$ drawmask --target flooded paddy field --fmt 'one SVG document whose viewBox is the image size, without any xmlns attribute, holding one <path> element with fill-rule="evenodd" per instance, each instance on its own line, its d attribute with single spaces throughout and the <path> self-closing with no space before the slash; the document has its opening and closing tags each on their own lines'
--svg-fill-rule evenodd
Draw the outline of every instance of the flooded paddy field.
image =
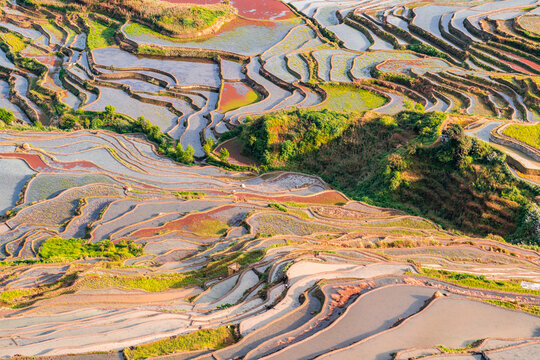
<svg viewBox="0 0 540 360">
<path fill-rule="evenodd" d="M 197 326 L 213 327 L 220 323 L 236 324 L 252 345 L 236 350 L 250 358 L 249 352 L 270 357 L 288 357 L 289 351 L 306 358 L 325 354 L 328 348 L 354 349 L 358 346 L 368 346 L 379 355 L 399 350 L 397 339 L 391 349 L 377 345 L 376 339 L 392 332 L 421 320 L 449 324 L 420 342 L 418 346 L 436 345 L 446 339 L 448 346 L 462 346 L 478 337 L 511 337 L 514 330 L 498 331 L 499 325 L 484 327 L 480 321 L 467 332 L 446 320 L 430 319 L 437 314 L 458 318 L 454 308 L 470 311 L 471 322 L 477 317 L 516 324 L 515 337 L 534 337 L 535 316 L 463 299 L 463 289 L 443 282 L 433 283 L 419 276 L 415 267 L 399 260 L 383 260 L 375 250 L 350 248 L 345 255 L 332 250 L 316 252 L 312 249 L 339 249 L 340 243 L 353 234 L 363 233 L 364 240 L 380 241 L 380 233 L 386 233 L 394 241 L 412 238 L 401 229 L 418 230 L 414 238 L 418 245 L 436 239 L 442 252 L 454 250 L 450 242 L 461 244 L 459 250 L 446 254 L 454 260 L 453 271 L 462 271 L 475 262 L 476 254 L 489 240 L 463 240 L 423 221 L 403 221 L 403 216 L 348 200 L 315 177 L 291 173 L 277 173 L 260 176 L 230 172 L 210 167 L 184 167 L 156 155 L 149 144 L 136 137 L 105 132 L 78 131 L 67 136 L 52 132 L 0 133 L 2 156 L 26 169 L 15 174 L 22 186 L 37 172 L 25 188 L 15 187 L 12 193 L 23 198 L 21 209 L 7 221 L 0 237 L 3 259 L 37 259 L 41 244 L 49 237 L 69 237 L 78 228 L 86 228 L 90 244 L 109 239 L 118 244 L 126 241 L 144 245 L 144 252 L 122 261 L 121 267 L 107 268 L 108 258 L 95 262 L 77 261 L 39 267 L 22 264 L 1 270 L 6 274 L 17 274 L 17 281 L 4 281 L 2 285 L 7 292 L 21 291 L 36 294 L 38 301 L 28 308 L 2 310 L 0 328 L 4 329 L 2 355 L 53 355 L 100 350 L 120 350 L 126 347 L 195 330 Z M 316 297 L 329 319 L 314 321 L 312 330 L 304 334 L 286 325 L 300 314 L 306 296 L 311 298 L 319 285 L 322 293 Z M 516 274 L 522 276 L 540 260 L 533 252 L 510 246 Z M 528 294 L 487 290 L 469 296 L 508 299 L 518 298 L 528 304 L 540 304 L 540 298 L 534 291 Z M 88 291 L 94 291 L 85 313 L 78 310 L 78 299 Z M 268 341 L 270 334 L 280 334 L 290 340 L 274 349 Z M 493 269 L 507 263 L 503 254 L 489 253 Z M 319 217 L 314 214 L 338 214 L 346 206 L 348 215 L 338 223 L 331 217 Z M 449 294 L 449 298 L 438 298 L 424 310 L 423 305 L 437 291 Z M 237 261 L 241 269 L 228 276 L 226 265 Z M 32 149 L 25 153 L 14 150 L 24 140 Z M 41 165 L 25 159 L 34 153 L 41 153 Z M 410 258 L 420 248 L 398 249 Z M 153 294 L 153 302 L 143 302 L 145 289 Z M 409 319 L 393 331 L 392 324 L 401 318 Z M 387 280 L 370 283 L 361 280 L 380 277 Z M 267 205 L 281 203 L 286 213 Z M 127 310 L 126 303 L 137 304 L 138 310 Z M 187 281 L 181 289 L 174 290 L 178 281 Z M 74 283 L 61 281 L 74 276 L 78 279 Z M 258 297 L 264 287 L 268 292 L 265 298 Z M 6 335 L 20 339 L 15 345 Z M 321 279 L 332 280 L 327 285 L 319 284 Z M 451 339 L 448 332 L 463 334 Z M 183 299 L 197 295 L 192 303 Z M 441 307 L 441 311 L 429 311 L 434 306 Z M 154 279 L 152 285 L 145 283 L 145 279 Z M 186 293 L 178 298 L 173 291 Z M 286 289 L 285 298 L 277 297 Z M 165 301 L 175 295 L 175 302 Z"/>
<path fill-rule="evenodd" d="M 369 97 L 376 97 L 385 92 L 388 103 L 384 108 L 377 100 L 358 105 L 356 101 L 343 99 L 332 105 L 333 101 L 342 97 L 337 87 L 329 88 L 327 82 L 371 82 L 377 78 L 389 79 L 399 74 L 416 78 L 429 85 L 417 91 L 413 101 L 423 104 L 427 110 L 455 111 L 492 117 L 504 114 L 515 120 L 533 120 L 537 115 L 512 103 L 524 104 L 529 96 L 501 83 L 496 72 L 502 70 L 507 78 L 538 75 L 538 65 L 521 50 L 517 51 L 491 44 L 487 48 L 479 39 L 478 32 L 486 31 L 488 23 L 518 18 L 525 28 L 535 12 L 517 9 L 518 5 L 508 2 L 476 2 L 468 6 L 447 1 L 408 9 L 401 1 L 352 1 L 331 5 L 309 1 L 284 3 L 273 0 L 248 2 L 242 1 L 231 2 L 238 12 L 238 17 L 226 23 L 210 36 L 178 38 L 162 34 L 138 22 L 116 23 L 116 38 L 100 42 L 89 39 L 88 30 L 72 21 L 63 23 L 61 18 L 54 24 L 44 21 L 39 12 L 19 11 L 17 5 L 10 6 L 8 11 L 18 11 L 16 21 L 3 21 L 5 31 L 12 35 L 5 38 L 7 48 L 24 47 L 24 54 L 47 66 L 49 73 L 43 76 L 42 87 L 62 94 L 60 99 L 67 109 L 101 112 L 110 104 L 120 113 L 135 119 L 143 116 L 186 147 L 191 145 L 199 157 L 204 155 L 202 148 L 207 137 L 211 139 L 243 121 L 246 117 L 294 107 L 324 107 L 320 94 L 327 93 L 329 108 L 334 109 L 352 101 L 352 107 L 346 106 L 340 111 L 377 109 L 392 114 L 404 108 L 399 105 L 409 94 L 398 95 L 388 82 Z M 168 91 L 220 91 L 220 100 L 196 105 L 205 109 L 198 114 L 180 109 L 174 116 L 167 108 L 166 101 L 151 103 Z M 53 113 L 43 110 L 39 100 L 33 96 L 25 101 L 32 110 L 22 110 L 6 101 L 6 105 L 21 121 L 30 122 L 38 116 L 42 122 Z M 433 91 L 446 93 L 462 83 L 458 101 L 442 101 Z M 6 54 L 0 58 L 8 72 L 26 71 L 13 63 Z M 463 43 L 471 43 L 473 48 L 465 65 L 459 64 Z M 241 90 L 237 80 L 241 80 L 259 96 Z M 51 54 L 59 49 L 64 53 L 63 59 Z M 315 87 L 305 88 L 302 83 L 315 82 Z M 417 51 L 417 43 L 431 50 Z M 41 27 L 27 26 L 30 21 L 38 22 Z M 409 38 L 393 27 L 407 30 Z M 498 101 L 502 96 L 513 103 Z M 233 106 L 222 105 L 231 99 Z M 519 7 L 533 4 L 525 1 Z M 478 70 L 484 72 L 480 81 Z"/>
<path fill-rule="evenodd" d="M 232 359 L 407 359 L 414 357 L 457 359 L 535 358 L 540 340 L 540 277 L 540 256 L 536 248 L 511 245 L 494 235 L 483 238 L 466 235 L 417 216 L 352 200 L 317 176 L 287 171 L 263 173 L 257 161 L 244 154 L 242 139 L 234 130 L 250 120 L 283 110 L 305 109 L 344 113 L 371 111 L 392 115 L 410 108 L 469 115 L 464 131 L 504 152 L 513 172 L 527 182 L 540 166 L 529 139 L 507 136 L 505 126 L 538 120 L 538 1 L 427 1 L 388 0 L 314 1 L 232 0 L 233 14 L 196 33 L 173 34 L 135 17 L 125 18 L 87 8 L 65 9 L 62 1 L 3 2 L 0 13 L 0 107 L 10 112 L 0 114 L 0 357 L 92 360 L 162 358 L 170 341 L 176 344 L 168 358 Z M 406 154 L 436 146 L 412 143 L 401 141 L 406 134 L 394 134 L 388 148 Z M 521 194 L 508 187 L 499 200 L 484 199 L 495 208 L 510 204 L 518 209 Z M 165 6 L 189 7 L 226 6 L 215 0 L 170 0 Z M 219 343 L 191 345 L 194 334 L 226 339 Z M 385 155 L 384 163 L 390 173 L 404 164 Z M 415 183 L 414 175 L 401 171 L 405 186 Z M 479 181 L 473 186 L 496 186 Z"/>
</svg>

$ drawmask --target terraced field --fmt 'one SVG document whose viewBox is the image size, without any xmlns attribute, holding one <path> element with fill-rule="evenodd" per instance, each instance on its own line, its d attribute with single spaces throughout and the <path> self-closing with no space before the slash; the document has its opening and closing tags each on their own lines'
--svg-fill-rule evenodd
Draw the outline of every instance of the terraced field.
<svg viewBox="0 0 540 360">
<path fill-rule="evenodd" d="M 2 267 L 2 300 L 5 305 L 0 322 L 3 356 L 68 354 L 74 352 L 111 351 L 204 328 L 213 328 L 224 324 L 237 325 L 242 339 L 238 344 L 215 353 L 216 358 L 239 356 L 256 359 L 262 356 L 290 358 L 289 351 L 302 358 L 357 346 L 380 333 L 381 341 L 398 318 L 412 317 L 400 326 L 426 328 L 422 321 L 435 321 L 449 324 L 436 340 L 409 340 L 404 348 L 441 344 L 447 332 L 463 334 L 445 344 L 456 348 L 483 337 L 534 337 L 537 317 L 464 299 L 464 295 L 482 300 L 517 301 L 523 307 L 540 305 L 539 292 L 520 288 L 519 280 L 536 281 L 540 278 L 539 253 L 485 239 L 464 238 L 441 229 L 427 221 L 394 210 L 378 208 L 351 201 L 316 177 L 292 173 L 274 173 L 261 176 L 229 172 L 213 167 L 183 167 L 156 155 L 151 145 L 135 136 L 83 130 L 66 135 L 58 132 L 3 132 L 0 136 L 4 159 L 21 165 L 9 167 L 24 185 L 20 199 L 11 204 L 11 215 L 4 224 L 0 238 L 3 259 L 10 261 L 39 259 L 40 246 L 51 237 L 87 237 L 91 243 L 111 238 L 114 243 L 144 244 L 142 252 L 117 261 L 92 261 L 83 258 L 67 263 L 34 265 L 22 263 Z M 451 316 L 453 304 L 460 302 L 459 308 L 481 316 L 477 306 L 490 313 L 486 318 L 515 324 L 518 333 L 504 327 L 475 325 L 476 330 L 464 334 L 447 321 L 429 319 L 440 311 L 427 311 L 437 305 Z M 486 275 L 486 288 L 477 290 L 447 281 L 424 277 L 418 263 L 429 268 Z M 377 303 L 386 320 L 372 312 L 373 320 L 355 323 L 356 314 L 374 308 L 368 304 Z M 386 313 L 380 300 L 370 297 L 388 292 L 383 298 L 398 302 L 403 309 L 387 304 L 396 314 Z M 300 328 L 292 325 L 306 317 L 307 308 L 319 313 Z M 507 279 L 508 285 L 491 285 L 490 278 Z M 373 351 L 390 353 L 400 344 L 389 350 L 376 346 Z M 446 294 L 448 298 L 431 298 L 435 292 Z M 234 263 L 238 266 L 231 275 L 226 267 Z M 319 336 L 336 343 L 322 345 Z M 480 258 L 485 258 L 485 267 L 477 268 Z M 351 334 L 347 339 L 331 334 L 341 334 Z M 86 311 L 79 310 L 82 297 Z M 424 309 L 423 301 L 434 302 Z M 272 341 L 278 335 L 283 341 Z"/>
<path fill-rule="evenodd" d="M 456 123 L 506 156 L 466 137 L 458 139 L 469 154 L 436 153 L 437 169 L 468 200 L 466 216 L 480 212 L 473 200 L 481 199 L 491 211 L 483 214 L 478 228 L 513 229 L 516 216 L 538 237 L 538 215 L 525 206 L 539 202 L 540 150 L 536 121 L 540 120 L 539 0 L 470 1 L 350 0 L 336 2 L 275 0 L 231 1 L 234 12 L 223 17 L 210 11 L 224 5 L 216 0 L 142 2 L 139 16 L 127 16 L 129 0 L 105 2 L 54 0 L 0 1 L 0 287 L 0 358 L 87 359 L 384 359 L 439 358 L 470 359 L 537 358 L 540 341 L 540 267 L 539 238 L 512 245 L 493 233 L 485 237 L 471 235 L 472 219 L 461 219 L 469 234 L 418 216 L 423 208 L 399 207 L 404 211 L 367 204 L 371 198 L 341 193 L 318 176 L 289 171 L 266 172 L 275 153 L 283 164 L 300 145 L 309 149 L 302 156 L 315 159 L 320 147 L 344 149 L 357 156 L 358 142 L 371 145 L 378 136 L 380 149 L 364 149 L 364 165 L 355 164 L 347 178 L 375 183 L 378 177 L 392 177 L 385 187 L 401 186 L 406 197 L 420 181 L 410 159 L 426 159 L 431 148 L 456 140 L 450 133 Z M 190 9 L 210 26 L 179 35 L 167 30 L 172 9 Z M 262 159 L 249 158 L 243 145 L 258 146 L 257 137 L 245 138 L 245 128 L 277 112 L 279 119 L 258 130 L 275 152 L 260 150 Z M 506 178 L 484 181 L 485 165 L 496 166 L 500 173 L 524 181 L 484 197 L 486 189 L 498 189 Z M 433 111 L 453 114 L 436 124 L 410 120 Z M 306 114 L 316 111 L 293 129 L 292 114 Z M 472 174 L 469 183 L 459 182 L 455 168 Z M 453 171 L 442 167 L 463 154 Z M 482 153 L 483 163 L 473 163 L 471 152 Z M 423 201 L 440 203 L 426 191 Z M 155 15 L 154 22 L 140 16 L 147 11 Z M 302 136 L 323 133 L 328 137 Z"/>
</svg>

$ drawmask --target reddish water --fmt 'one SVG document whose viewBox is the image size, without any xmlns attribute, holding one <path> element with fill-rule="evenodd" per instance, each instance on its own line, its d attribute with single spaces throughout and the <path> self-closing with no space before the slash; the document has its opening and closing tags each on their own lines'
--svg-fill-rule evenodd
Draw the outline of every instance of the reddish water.
<svg viewBox="0 0 540 360">
<path fill-rule="evenodd" d="M 249 104 L 256 100 L 256 94 L 253 89 L 248 86 L 242 82 L 225 82 L 223 88 L 221 96 L 219 105 L 220 111 L 229 111 Z"/>
<path fill-rule="evenodd" d="M 252 19 L 273 20 L 280 20 L 295 17 L 294 13 L 292 13 L 288 7 L 279 1 L 275 0 L 231 0 L 230 2 L 238 11 L 239 15 Z M 215 4 L 220 2 L 220 0 L 164 0 L 173 3 L 192 3 L 204 5 L 207 4 Z"/>
<path fill-rule="evenodd" d="M 501 51 L 499 51 L 503 54 L 520 62 L 529 66 L 538 71 L 540 71 L 540 65 L 532 61 L 509 52 Z M 516 65 L 517 66 L 525 71 L 530 74 L 530 72 Z"/>
<path fill-rule="evenodd" d="M 60 169 L 68 169 L 81 168 L 93 170 L 98 171 L 103 170 L 91 162 L 87 161 L 61 162 L 50 161 L 50 166 L 44 162 L 42 158 L 38 154 L 18 153 L 0 153 L 0 157 L 7 158 L 15 158 L 23 160 L 34 170 L 40 172 L 51 172 Z"/>
</svg>

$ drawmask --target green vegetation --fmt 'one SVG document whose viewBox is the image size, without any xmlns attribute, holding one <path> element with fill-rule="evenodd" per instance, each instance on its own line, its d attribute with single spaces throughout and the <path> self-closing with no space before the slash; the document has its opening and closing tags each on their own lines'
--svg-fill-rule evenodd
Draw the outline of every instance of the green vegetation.
<svg viewBox="0 0 540 360">
<path fill-rule="evenodd" d="M 93 129 L 103 129 L 113 131 L 121 134 L 128 133 L 144 133 L 148 139 L 156 144 L 158 152 L 174 160 L 187 164 L 192 164 L 194 160 L 194 150 L 192 146 L 188 146 L 184 151 L 182 145 L 168 135 L 163 133 L 158 126 L 153 124 L 142 116 L 135 120 L 125 115 L 117 114 L 115 108 L 109 105 L 105 107 L 105 111 L 100 113 L 96 112 L 84 112 L 80 111 L 63 115 L 59 121 L 59 128 L 66 130 Z"/>
<path fill-rule="evenodd" d="M 90 30 L 87 41 L 88 41 L 88 46 L 90 50 L 103 47 L 111 46 L 115 44 L 115 42 L 113 38 L 117 30 L 117 26 L 102 23 L 102 22 L 89 19 L 88 22 Z"/>
<path fill-rule="evenodd" d="M 201 286 L 206 282 L 213 279 L 227 275 L 229 265 L 236 262 L 243 267 L 261 260 L 266 252 L 262 250 L 255 250 L 248 252 L 235 252 L 218 259 L 211 262 L 203 269 L 182 274 L 168 274 L 154 275 L 150 277 L 142 276 L 93 275 L 87 275 L 79 281 L 77 286 L 83 288 L 98 289 L 114 287 L 126 289 L 138 289 L 150 292 L 158 292 L 190 286 Z"/>
<path fill-rule="evenodd" d="M 420 270 L 421 275 L 427 276 L 433 278 L 442 280 L 459 285 L 476 288 L 488 289 L 492 290 L 540 295 L 540 290 L 535 290 L 525 289 L 520 286 L 520 281 L 516 280 L 490 280 L 483 276 L 478 276 L 470 274 L 454 272 L 443 270 L 436 270 L 422 267 Z"/>
<path fill-rule="evenodd" d="M 530 313 L 536 315 L 540 315 L 540 306 L 525 304 L 521 304 L 517 302 L 504 301 L 494 300 L 483 300 L 483 301 L 497 306 L 504 307 L 510 309 L 522 311 Z"/>
<path fill-rule="evenodd" d="M 5 304 L 10 304 L 23 297 L 32 295 L 36 293 L 36 290 L 32 288 L 28 289 L 21 289 L 7 290 L 0 292 L 0 302 L 4 303 Z"/>
<path fill-rule="evenodd" d="M 41 245 L 38 252 L 39 257 L 45 262 L 66 262 L 86 258 L 91 258 L 104 257 L 113 260 L 120 260 L 141 255 L 143 252 L 142 246 L 132 243 L 114 243 L 109 240 L 93 243 L 85 243 L 83 239 L 75 239 L 51 238 L 44 241 Z"/>
<path fill-rule="evenodd" d="M 7 33 L 3 33 L 1 36 L 2 40 L 8 44 L 11 49 L 11 51 L 17 53 L 25 49 L 27 45 L 21 37 L 14 33 L 9 32 Z"/>
<path fill-rule="evenodd" d="M 325 84 L 320 86 L 328 95 L 327 100 L 318 108 L 334 111 L 349 112 L 354 111 L 358 112 L 377 108 L 383 106 L 387 101 L 384 97 L 364 89 L 359 88 L 355 86 Z"/>
<path fill-rule="evenodd" d="M 206 195 L 206 193 L 202 192 L 195 192 L 183 191 L 174 192 L 176 193 L 174 194 L 179 198 L 184 200 L 199 199 L 204 198 Z"/>
<path fill-rule="evenodd" d="M 147 358 L 166 355 L 184 351 L 190 351 L 206 349 L 218 349 L 235 343 L 236 339 L 233 326 L 228 325 L 213 329 L 203 329 L 184 335 L 164 339 L 151 343 L 124 349 L 124 354 L 127 360 L 132 360 L 145 359 Z"/>
<path fill-rule="evenodd" d="M 530 203 L 523 206 L 519 215 L 517 223 L 518 224 L 515 233 L 508 239 L 512 242 L 527 245 L 529 245 L 533 250 L 538 251 L 538 245 L 540 245 L 540 207 L 535 203 Z M 514 192 L 518 195 L 520 193 Z"/>
<path fill-rule="evenodd" d="M 325 110 L 319 111 L 297 109 L 287 112 L 280 112 L 263 116 L 252 122 L 248 117 L 240 137 L 245 143 L 245 151 L 263 164 L 274 167 L 280 164 L 284 164 L 289 160 L 298 158 L 305 154 L 313 152 L 320 146 L 327 143 L 342 134 L 345 129 L 349 126 L 352 115 Z"/>
<path fill-rule="evenodd" d="M 14 44 L 14 38 L 5 38 L 3 35 L 0 39 L 0 47 L 6 54 L 7 58 L 13 62 L 16 65 L 22 68 L 30 71 L 39 75 L 44 74 L 48 69 L 45 65 L 33 58 L 25 57 L 20 55 L 12 46 L 20 46 L 20 44 Z M 7 42 L 11 40 L 11 44 Z"/>
<path fill-rule="evenodd" d="M 276 203 L 270 203 L 269 202 L 268 207 L 273 208 L 282 212 L 288 212 L 288 209 L 284 206 L 280 204 Z"/>
<path fill-rule="evenodd" d="M 478 346 L 482 343 L 483 339 L 481 339 L 473 342 L 461 348 L 449 348 L 442 345 L 438 345 L 437 348 L 443 353 L 460 353 L 467 352 L 467 350 L 474 348 Z"/>
<path fill-rule="evenodd" d="M 532 204 L 532 199 L 540 193 L 539 189 L 516 179 L 506 167 L 505 156 L 481 141 L 465 136 L 460 125 L 452 125 L 445 132 L 445 141 L 435 143 L 441 132 L 440 127 L 448 115 L 438 112 L 425 112 L 419 107 L 401 112 L 394 116 L 383 116 L 371 113 L 363 114 L 342 114 L 326 111 L 296 110 L 269 114 L 246 123 L 239 138 L 244 142 L 244 152 L 260 162 L 263 170 L 289 170 L 316 174 L 349 197 L 379 206 L 397 208 L 414 215 L 426 217 L 445 227 L 479 235 L 496 234 L 514 242 L 534 244 L 540 242 L 540 232 L 534 224 L 540 223 L 540 213 Z"/>
<path fill-rule="evenodd" d="M 0 306 L 8 306 L 11 308 L 23 308 L 31 305 L 45 296 L 63 291 L 68 287 L 72 285 L 77 278 L 77 273 L 71 273 L 64 276 L 58 280 L 50 284 L 40 285 L 42 286 L 26 289 L 19 289 L 7 290 L 0 292 Z"/>
<path fill-rule="evenodd" d="M 228 150 L 224 147 L 223 146 L 220 151 L 218 156 L 219 160 L 225 163 L 228 163 L 229 159 L 229 155 L 230 155 Z"/>
<path fill-rule="evenodd" d="M 9 110 L 3 109 L 5 108 L 0 108 L 0 122 L 1 120 L 4 124 L 9 125 L 16 121 L 16 118 L 13 113 Z"/>
<path fill-rule="evenodd" d="M 408 45 L 407 44 L 407 49 L 418 53 L 423 54 L 430 56 L 437 57 L 450 61 L 452 60 L 447 54 L 441 51 L 430 45 L 419 42 L 414 42 Z"/>
<path fill-rule="evenodd" d="M 503 134 L 507 136 L 529 145 L 536 148 L 540 150 L 540 124 L 530 125 L 513 124 L 508 126 L 503 129 Z"/>
<path fill-rule="evenodd" d="M 185 150 L 180 142 L 178 142 L 176 146 L 175 152 L 175 156 L 176 160 L 182 163 L 188 164 L 193 163 L 195 151 L 192 145 L 188 145 Z"/>
<path fill-rule="evenodd" d="M 202 285 L 202 282 L 192 273 L 186 274 L 166 274 L 148 277 L 140 276 L 93 275 L 85 276 L 78 284 L 81 288 L 96 289 L 109 288 L 114 287 L 126 289 L 138 289 L 150 292 L 159 292 L 171 289 L 181 288 L 187 286 Z"/>
<path fill-rule="evenodd" d="M 129 23 L 124 29 L 125 34 L 129 36 L 150 35 L 154 37 L 160 37 L 173 40 L 175 39 L 159 33 L 153 30 L 149 27 L 141 24 L 140 23 L 132 22 L 134 23 Z"/>
</svg>

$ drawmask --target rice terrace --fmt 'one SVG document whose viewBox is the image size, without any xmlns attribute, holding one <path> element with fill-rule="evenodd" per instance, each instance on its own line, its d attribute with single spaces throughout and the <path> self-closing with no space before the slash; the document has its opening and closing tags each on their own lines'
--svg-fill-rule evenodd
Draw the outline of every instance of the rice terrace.
<svg viewBox="0 0 540 360">
<path fill-rule="evenodd" d="M 540 358 L 540 0 L 0 0 L 0 359 L 66 360 L 397 359 L 495 360 Z"/>
</svg>

